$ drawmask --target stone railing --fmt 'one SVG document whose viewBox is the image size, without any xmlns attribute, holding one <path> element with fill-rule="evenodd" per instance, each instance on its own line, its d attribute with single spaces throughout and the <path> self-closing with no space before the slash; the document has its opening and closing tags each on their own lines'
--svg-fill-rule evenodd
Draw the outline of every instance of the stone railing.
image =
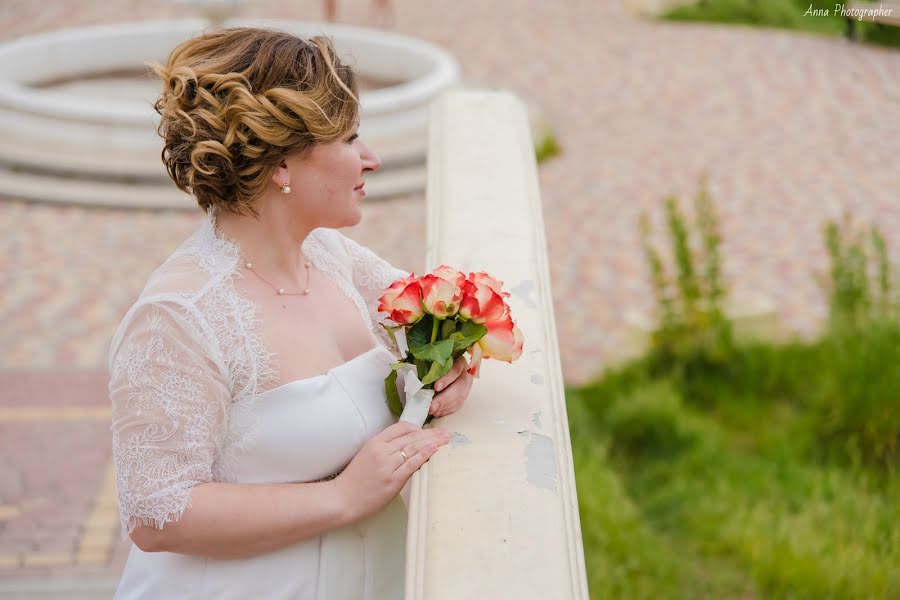
<svg viewBox="0 0 900 600">
<path fill-rule="evenodd" d="M 448 92 L 431 106 L 427 177 L 427 269 L 447 264 L 465 272 L 484 270 L 504 281 L 514 318 L 525 338 L 523 357 L 511 364 L 486 360 L 466 404 L 459 412 L 438 421 L 453 432 L 453 440 L 414 476 L 411 491 L 407 551 L 406 600 L 481 599 L 587 600 L 588 594 L 575 483 L 534 149 L 523 103 L 505 92 Z"/>
</svg>

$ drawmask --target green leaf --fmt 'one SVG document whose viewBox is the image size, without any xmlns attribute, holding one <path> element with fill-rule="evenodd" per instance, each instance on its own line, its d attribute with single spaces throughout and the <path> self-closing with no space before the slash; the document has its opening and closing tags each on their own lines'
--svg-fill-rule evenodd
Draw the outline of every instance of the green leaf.
<svg viewBox="0 0 900 600">
<path fill-rule="evenodd" d="M 396 383 L 398 372 L 394 370 L 392 364 L 392 370 L 385 379 L 385 389 L 388 407 L 393 415 L 399 418 L 403 410 L 403 405 L 400 398 Z"/>
<path fill-rule="evenodd" d="M 427 313 L 415 324 L 410 329 L 407 336 L 408 347 L 411 351 L 413 347 L 425 345 L 430 343 L 432 330 L 433 316 Z"/>
<path fill-rule="evenodd" d="M 487 332 L 486 326 L 469 321 L 463 323 L 459 331 L 452 333 L 448 338 L 453 341 L 453 353 L 458 356 L 465 350 L 480 340 Z"/>
<path fill-rule="evenodd" d="M 445 361 L 433 361 L 429 370 L 421 381 L 426 386 L 436 381 L 451 369 L 454 361 L 452 355 L 448 355 Z M 444 340 L 444 342 L 449 342 L 449 340 Z"/>
<path fill-rule="evenodd" d="M 420 360 L 444 362 L 447 358 L 451 356 L 454 346 L 453 340 L 441 340 L 436 342 L 410 348 L 415 358 Z"/>
<path fill-rule="evenodd" d="M 417 368 L 417 376 L 419 379 L 421 381 L 427 373 L 430 367 L 430 362 L 426 360 L 414 359 L 414 363 Z"/>
<path fill-rule="evenodd" d="M 449 318 L 442 321 L 440 328 L 440 333 L 439 335 L 440 339 L 448 339 L 457 329 L 457 322 L 455 318 Z"/>
</svg>

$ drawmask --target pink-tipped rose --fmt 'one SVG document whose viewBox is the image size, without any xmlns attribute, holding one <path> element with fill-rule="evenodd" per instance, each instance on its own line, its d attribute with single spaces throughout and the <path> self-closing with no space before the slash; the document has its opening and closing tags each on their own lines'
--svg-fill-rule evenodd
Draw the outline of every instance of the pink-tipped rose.
<svg viewBox="0 0 900 600">
<path fill-rule="evenodd" d="M 452 283 L 461 289 L 466 281 L 466 276 L 461 272 L 446 265 L 442 265 L 433 271 L 434 275 Z"/>
<path fill-rule="evenodd" d="M 508 310 L 502 297 L 496 290 L 485 283 L 477 283 L 466 280 L 463 286 L 464 295 L 460 305 L 459 312 L 460 316 L 476 323 L 483 324 L 487 322 L 500 320 Z"/>
<path fill-rule="evenodd" d="M 388 319 L 399 325 L 410 325 L 419 321 L 424 314 L 424 308 L 422 303 L 423 293 L 419 278 L 412 274 L 410 276 L 396 281 L 388 288 L 380 299 L 378 311 L 388 313 Z"/>
<path fill-rule="evenodd" d="M 492 358 L 510 363 L 520 357 L 522 353 L 524 340 L 522 333 L 512 320 L 508 310 L 502 319 L 485 323 L 488 331 L 472 348 L 469 372 L 473 377 L 478 377 L 482 358 Z"/>
<path fill-rule="evenodd" d="M 485 272 L 471 273 L 470 271 L 468 280 L 481 286 L 485 286 L 489 287 L 504 298 L 509 297 L 509 293 L 502 290 L 502 281 L 499 280 L 491 276 Z"/>
<path fill-rule="evenodd" d="M 456 284 L 441 277 L 432 274 L 428 274 L 420 278 L 420 283 L 422 291 L 422 299 L 425 311 L 439 319 L 451 317 L 457 314 L 463 295 L 462 290 Z"/>
</svg>

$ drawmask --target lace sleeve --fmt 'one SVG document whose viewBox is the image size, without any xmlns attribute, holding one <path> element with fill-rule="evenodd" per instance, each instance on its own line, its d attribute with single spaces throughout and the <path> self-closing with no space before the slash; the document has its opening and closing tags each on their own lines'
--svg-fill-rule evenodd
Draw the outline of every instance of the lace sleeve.
<svg viewBox="0 0 900 600">
<path fill-rule="evenodd" d="M 398 279 L 412 275 L 408 271 L 395 267 L 366 247 L 344 235 L 340 234 L 347 253 L 351 260 L 353 285 L 363 299 L 373 323 L 379 323 L 386 315 L 377 312 L 379 300 L 385 289 Z M 379 325 L 374 330 L 386 347 L 391 348 L 396 347 L 385 329 Z"/>
<path fill-rule="evenodd" d="M 203 339 L 188 317 L 187 309 L 174 302 L 155 302 L 141 305 L 126 317 L 115 336 L 110 351 L 110 379 L 109 390 L 112 407 L 112 445 L 123 539 L 139 525 L 150 525 L 160 530 L 165 523 L 179 519 L 190 503 L 191 488 L 199 483 L 211 481 L 213 464 L 219 452 L 230 396 L 226 380 L 212 358 L 214 353 L 204 349 Z"/>
</svg>

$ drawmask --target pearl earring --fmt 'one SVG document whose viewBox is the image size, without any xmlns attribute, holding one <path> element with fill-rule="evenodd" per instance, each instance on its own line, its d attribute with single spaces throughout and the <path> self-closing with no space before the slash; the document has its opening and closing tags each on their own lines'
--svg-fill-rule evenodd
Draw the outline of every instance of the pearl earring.
<svg viewBox="0 0 900 600">
<path fill-rule="evenodd" d="M 281 189 L 281 193 L 285 194 L 289 194 L 291 191 L 291 189 L 288 183 L 286 183 L 282 185 Z"/>
</svg>

